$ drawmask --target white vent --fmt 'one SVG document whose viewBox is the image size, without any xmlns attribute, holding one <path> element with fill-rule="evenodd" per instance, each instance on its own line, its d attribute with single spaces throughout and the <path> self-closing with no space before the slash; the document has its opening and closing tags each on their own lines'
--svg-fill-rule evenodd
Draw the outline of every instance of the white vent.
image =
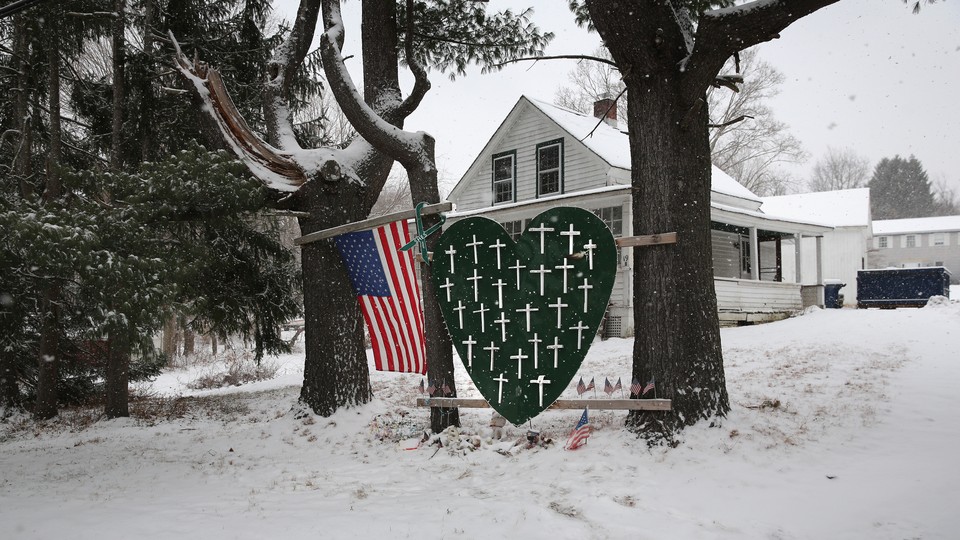
<svg viewBox="0 0 960 540">
<path fill-rule="evenodd" d="M 618 337 L 622 337 L 622 316 L 617 316 L 607 315 L 602 338 Z"/>
</svg>

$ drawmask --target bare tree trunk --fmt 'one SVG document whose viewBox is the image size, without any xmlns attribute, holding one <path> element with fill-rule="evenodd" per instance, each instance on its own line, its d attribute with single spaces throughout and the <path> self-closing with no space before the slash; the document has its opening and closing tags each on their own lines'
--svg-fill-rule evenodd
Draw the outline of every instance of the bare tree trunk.
<svg viewBox="0 0 960 540">
<path fill-rule="evenodd" d="M 129 393 L 128 389 L 129 383 L 130 348 L 124 338 L 113 335 L 108 344 L 108 357 L 105 378 L 105 404 L 104 413 L 107 418 L 129 417 Z"/>
<path fill-rule="evenodd" d="M 57 387 L 59 380 L 59 334 L 60 308 L 58 304 L 60 296 L 60 289 L 53 285 L 48 285 L 44 293 L 41 305 L 42 313 L 42 325 L 40 337 L 36 398 L 33 414 L 36 419 L 47 419 L 55 417 L 58 412 L 58 396 Z"/>
<path fill-rule="evenodd" d="M 13 106 L 14 126 L 19 132 L 18 143 L 14 151 L 13 170 L 18 179 L 21 196 L 25 199 L 31 199 L 34 195 L 34 189 L 28 180 L 32 174 L 32 166 L 31 162 L 32 152 L 33 133 L 29 106 L 32 68 L 29 60 L 30 50 L 27 23 L 23 15 L 19 14 L 14 17 L 14 64 L 17 68 L 17 81 Z"/>
<path fill-rule="evenodd" d="M 140 150 L 141 160 L 152 161 L 155 153 L 153 142 L 153 134 L 152 123 L 154 104 L 154 81 L 156 77 L 154 50 L 154 40 L 152 29 L 156 16 L 156 0 L 144 0 L 143 4 L 144 14 L 144 26 L 142 38 L 143 50 L 146 64 L 147 76 L 142 78 L 141 95 L 137 136 L 141 146 Z"/>
<path fill-rule="evenodd" d="M 210 334 L 211 353 L 213 357 L 218 354 L 218 338 L 216 334 Z"/>
<path fill-rule="evenodd" d="M 188 327 L 184 326 L 182 329 L 183 343 L 183 356 L 191 356 L 195 354 L 195 350 L 196 334 Z"/>
<path fill-rule="evenodd" d="M 58 392 L 59 372 L 60 304 L 61 288 L 54 283 L 50 282 L 46 284 L 42 304 L 42 320 L 38 364 L 37 399 L 34 410 L 34 416 L 39 419 L 53 418 L 58 412 Z M 49 71 L 48 76 L 48 101 L 50 144 L 47 160 L 46 183 L 42 199 L 48 204 L 60 198 L 62 194 L 62 187 L 59 168 L 61 161 L 62 146 L 61 141 L 60 70 L 59 47 L 59 23 L 56 16 L 48 16 L 45 22 Z"/>
<path fill-rule="evenodd" d="M 114 9 L 118 16 L 114 19 L 112 32 L 113 94 L 111 162 L 111 169 L 117 173 L 122 169 L 123 155 L 123 117 L 125 94 L 125 16 L 126 0 L 115 0 Z M 125 336 L 114 335 L 109 336 L 107 363 L 105 374 L 105 404 L 104 413 L 107 418 L 129 417 L 128 394 L 130 351 L 129 343 Z"/>
<path fill-rule="evenodd" d="M 175 317 L 171 316 L 164 323 L 162 331 L 162 335 L 161 352 L 167 357 L 168 362 L 172 359 L 176 352 L 176 334 Z"/>
<path fill-rule="evenodd" d="M 424 318 L 424 335 L 426 343 L 426 356 L 428 360 L 428 379 L 439 383 L 448 382 L 455 398 L 456 394 L 452 348 L 452 342 L 446 328 L 434 286 L 431 265 L 420 264 Z M 437 170 L 434 166 L 434 138 L 425 136 L 425 157 L 430 162 L 428 167 L 419 167 L 408 169 L 410 176 L 411 195 L 414 202 L 436 203 L 440 201 L 437 179 Z M 451 426 L 460 426 L 459 409 L 431 407 L 431 428 L 436 434 Z M 425 229 L 440 221 L 437 215 L 423 216 L 423 225 Z M 439 235 L 435 235 L 427 240 L 427 248 L 430 252 L 439 239 Z"/>
</svg>

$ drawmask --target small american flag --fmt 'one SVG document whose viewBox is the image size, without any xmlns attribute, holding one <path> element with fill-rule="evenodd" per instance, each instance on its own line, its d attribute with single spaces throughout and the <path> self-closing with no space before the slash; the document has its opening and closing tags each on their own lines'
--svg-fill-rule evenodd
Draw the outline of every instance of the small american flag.
<svg viewBox="0 0 960 540">
<path fill-rule="evenodd" d="M 585 444 L 590 434 L 590 427 L 588 421 L 588 409 L 585 409 L 579 421 L 574 429 L 571 433 L 565 446 L 565 449 L 570 450 L 574 450 Z"/>
<path fill-rule="evenodd" d="M 400 252 L 399 248 L 411 240 L 405 221 L 399 221 L 370 230 L 347 233 L 336 237 L 335 243 L 346 265 L 370 335 L 376 369 L 383 371 L 411 372 L 425 374 L 427 369 L 425 350 L 423 316 L 412 251 Z"/>
<path fill-rule="evenodd" d="M 604 388 L 604 392 L 608 395 L 612 394 L 615 390 L 613 385 L 610 383 L 609 379 L 605 377 Z"/>
<path fill-rule="evenodd" d="M 595 388 L 595 378 L 592 378 L 590 382 L 586 387 L 585 391 L 594 390 Z"/>
<path fill-rule="evenodd" d="M 419 386 L 419 391 L 421 394 L 425 393 L 425 384 L 423 379 L 421 379 Z"/>
<path fill-rule="evenodd" d="M 444 397 L 445 396 L 451 395 L 453 393 L 450 386 L 444 380 L 442 387 Z"/>
<path fill-rule="evenodd" d="M 614 386 L 614 391 L 618 390 L 622 390 L 623 386 L 622 388 L 621 378 L 618 378 L 618 379 L 615 385 Z"/>
<path fill-rule="evenodd" d="M 435 383 L 431 381 L 428 386 L 426 390 L 428 395 L 432 397 L 436 389 L 436 387 Z"/>
<path fill-rule="evenodd" d="M 655 388 L 655 380 L 652 378 L 644 387 L 642 393 L 642 395 L 644 395 Z"/>
<path fill-rule="evenodd" d="M 632 395 L 640 395 L 642 390 L 642 386 L 641 382 L 637 379 L 633 377 L 631 386 L 630 391 Z"/>
<path fill-rule="evenodd" d="M 581 395 L 586 392 L 587 389 L 582 377 L 581 377 L 577 385 L 577 391 L 578 395 Z"/>
</svg>

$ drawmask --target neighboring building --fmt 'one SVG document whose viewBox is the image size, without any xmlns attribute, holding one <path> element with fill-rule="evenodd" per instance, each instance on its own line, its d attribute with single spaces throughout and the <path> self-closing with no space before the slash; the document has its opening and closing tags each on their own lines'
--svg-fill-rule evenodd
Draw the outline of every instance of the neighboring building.
<svg viewBox="0 0 960 540">
<path fill-rule="evenodd" d="M 822 243 L 822 277 L 828 280 L 839 280 L 847 285 L 841 291 L 844 296 L 844 305 L 855 307 L 857 303 L 857 271 L 867 268 L 868 253 L 873 243 L 869 188 L 854 189 L 808 193 L 764 198 L 761 209 L 766 213 L 798 219 L 804 219 L 833 226 L 833 230 L 824 233 Z M 816 277 L 815 257 L 807 257 L 803 264 L 803 284 L 814 284 Z M 803 240 L 802 248 L 806 254 L 816 250 L 815 239 L 809 238 Z M 792 268 L 792 262 L 785 260 L 785 267 Z M 787 253 L 785 257 L 792 257 L 792 253 Z M 796 279 L 791 274 L 788 279 Z"/>
<path fill-rule="evenodd" d="M 615 107 L 608 107 L 609 101 L 595 103 L 595 111 L 613 113 L 598 125 L 598 119 L 525 96 L 521 97 L 447 198 L 456 204 L 456 210 L 447 216 L 450 222 L 470 215 L 481 215 L 500 222 L 514 238 L 523 232 L 527 222 L 542 211 L 561 204 L 592 210 L 606 222 L 616 237 L 632 235 L 629 138 L 616 127 Z M 808 256 L 798 250 L 798 238 L 819 237 L 833 228 L 801 220 L 770 215 L 761 211 L 761 199 L 715 167 L 712 180 L 711 215 L 713 226 L 713 262 L 721 323 L 734 324 L 779 319 L 810 304 L 822 304 L 822 275 L 818 270 L 809 280 L 802 272 L 802 260 Z M 609 313 L 608 335 L 628 336 L 633 334 L 632 250 L 622 250 Z M 784 252 L 795 252 L 793 269 L 784 269 Z M 795 275 L 799 274 L 813 285 L 803 288 Z"/>
<path fill-rule="evenodd" d="M 886 268 L 890 267 L 903 268 L 934 266 L 945 266 L 951 274 L 951 282 L 955 284 L 960 283 L 960 215 L 950 216 L 885 220 L 873 221 L 873 248 L 868 259 L 868 268 Z"/>
</svg>

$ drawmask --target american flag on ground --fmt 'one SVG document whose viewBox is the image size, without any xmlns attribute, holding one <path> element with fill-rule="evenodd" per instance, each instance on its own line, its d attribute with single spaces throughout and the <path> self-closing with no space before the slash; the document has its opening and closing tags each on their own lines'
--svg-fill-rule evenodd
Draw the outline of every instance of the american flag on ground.
<svg viewBox="0 0 960 540">
<path fill-rule="evenodd" d="M 604 388 L 604 392 L 608 395 L 612 394 L 614 392 L 614 388 L 612 384 L 610 383 L 609 379 L 605 377 Z"/>
<path fill-rule="evenodd" d="M 622 390 L 623 386 L 622 388 L 621 378 L 618 377 L 618 379 L 615 385 L 614 386 L 614 391 L 618 390 Z"/>
<path fill-rule="evenodd" d="M 432 397 L 436 389 L 436 384 L 432 381 L 431 381 L 428 386 L 426 390 L 428 395 Z"/>
<path fill-rule="evenodd" d="M 644 395 L 655 388 L 655 380 L 652 378 L 646 385 L 643 389 L 642 394 L 643 395 Z"/>
<path fill-rule="evenodd" d="M 399 221 L 370 230 L 348 233 L 335 237 L 335 243 L 348 269 L 371 339 L 376 369 L 383 371 L 426 373 L 426 363 L 422 307 L 412 251 L 400 252 L 399 248 L 411 240 L 405 221 Z"/>
<path fill-rule="evenodd" d="M 419 386 L 419 391 L 421 394 L 425 393 L 425 384 L 423 379 L 421 379 Z"/>
<path fill-rule="evenodd" d="M 585 444 L 587 439 L 590 435 L 590 427 L 588 421 L 588 409 L 585 409 L 579 421 L 573 431 L 572 431 L 564 448 L 568 450 L 574 450 Z"/>
<path fill-rule="evenodd" d="M 595 378 L 592 378 L 590 382 L 586 387 L 585 391 L 594 390 L 595 388 Z"/>
<path fill-rule="evenodd" d="M 630 389 L 631 395 L 641 395 L 642 387 L 641 382 L 637 379 L 633 377 L 632 382 Z"/>
<path fill-rule="evenodd" d="M 442 387 L 443 395 L 446 396 L 450 395 L 453 393 L 450 386 L 444 380 Z"/>
<path fill-rule="evenodd" d="M 581 395 L 586 392 L 587 389 L 582 377 L 581 377 L 577 385 L 577 391 L 578 395 Z"/>
</svg>

